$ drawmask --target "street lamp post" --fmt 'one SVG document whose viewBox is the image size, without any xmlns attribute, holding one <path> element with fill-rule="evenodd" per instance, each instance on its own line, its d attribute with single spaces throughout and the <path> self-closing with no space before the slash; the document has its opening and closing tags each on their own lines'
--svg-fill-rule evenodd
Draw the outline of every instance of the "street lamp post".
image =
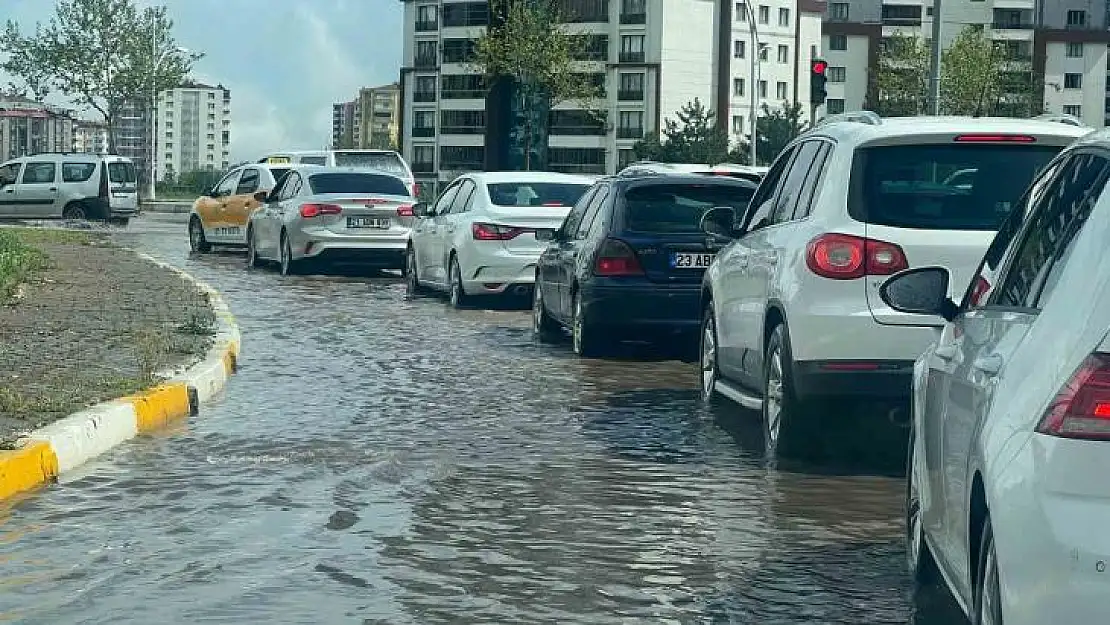
<svg viewBox="0 0 1110 625">
<path fill-rule="evenodd" d="M 750 114 L 751 130 L 749 150 L 750 166 L 757 166 L 757 142 L 758 96 L 757 92 L 759 83 L 761 79 L 759 60 L 759 56 L 762 52 L 756 24 L 756 14 L 750 10 L 751 3 L 744 3 L 744 9 L 747 13 L 747 20 L 752 38 L 753 46 L 750 52 L 750 104 L 751 110 Z"/>
<path fill-rule="evenodd" d="M 152 36 L 151 43 L 154 62 L 152 66 L 149 113 L 150 117 L 150 152 L 148 161 L 149 177 L 149 200 L 156 200 L 156 170 L 155 163 L 157 147 L 156 137 L 157 119 L 157 93 L 158 73 L 163 62 L 169 54 L 174 52 L 188 54 L 188 50 L 180 46 L 158 52 L 157 28 L 152 15 Z"/>
</svg>

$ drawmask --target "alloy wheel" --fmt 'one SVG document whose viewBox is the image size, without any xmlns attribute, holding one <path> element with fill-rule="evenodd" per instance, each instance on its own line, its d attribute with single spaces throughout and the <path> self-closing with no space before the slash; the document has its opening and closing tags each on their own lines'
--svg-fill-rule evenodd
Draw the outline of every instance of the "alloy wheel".
<svg viewBox="0 0 1110 625">
<path fill-rule="evenodd" d="M 461 272 L 457 260 L 452 258 L 450 271 L 449 300 L 451 305 L 456 308 L 460 308 L 463 297 L 461 281 Z"/>
<path fill-rule="evenodd" d="M 763 404 L 765 441 L 767 450 L 771 452 L 777 449 L 781 431 L 782 412 L 784 393 L 782 354 L 781 346 L 773 342 L 768 357 L 769 364 Z"/>
<path fill-rule="evenodd" d="M 714 392 L 717 374 L 717 353 L 715 323 L 712 314 L 709 314 L 703 326 L 701 357 L 701 391 L 703 402 L 711 399 Z"/>
<path fill-rule="evenodd" d="M 999 578 L 996 553 L 993 535 L 986 549 L 984 568 L 982 575 L 982 582 L 978 621 L 978 625 L 1002 625 L 1001 615 Z"/>
<path fill-rule="evenodd" d="M 574 313 L 572 325 L 573 351 L 580 356 L 583 352 L 583 316 L 581 298 L 575 293 L 574 302 Z"/>
</svg>

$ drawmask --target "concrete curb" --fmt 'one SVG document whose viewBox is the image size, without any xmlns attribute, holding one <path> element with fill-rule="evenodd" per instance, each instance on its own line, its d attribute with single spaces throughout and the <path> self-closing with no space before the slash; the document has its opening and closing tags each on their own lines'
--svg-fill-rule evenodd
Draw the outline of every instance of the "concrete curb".
<svg viewBox="0 0 1110 625">
<path fill-rule="evenodd" d="M 177 268 L 140 253 L 141 258 L 178 274 L 206 293 L 217 319 L 217 330 L 212 347 L 201 361 L 181 371 L 166 372 L 167 381 L 161 385 L 133 395 L 102 403 L 55 422 L 20 439 L 14 451 L 0 451 L 0 500 L 43 486 L 125 441 L 156 430 L 175 420 L 196 414 L 201 406 L 220 392 L 236 369 L 240 346 L 240 333 L 234 317 L 218 291 Z"/>
</svg>

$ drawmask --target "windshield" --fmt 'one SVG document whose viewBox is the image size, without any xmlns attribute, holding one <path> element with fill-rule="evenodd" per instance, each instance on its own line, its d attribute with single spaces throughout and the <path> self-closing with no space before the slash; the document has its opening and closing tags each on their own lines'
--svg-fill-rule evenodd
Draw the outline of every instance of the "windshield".
<svg viewBox="0 0 1110 625">
<path fill-rule="evenodd" d="M 574 205 L 590 186 L 586 184 L 519 182 L 514 183 L 495 183 L 486 185 L 492 204 L 499 206 L 514 206 L 518 207 L 535 206 L 568 207 Z"/>
<path fill-rule="evenodd" d="M 996 230 L 1035 176 L 1062 148 L 1052 146 L 1017 144 L 943 144 L 861 148 L 852 174 L 849 210 L 854 219 L 878 225 L 911 228 L 955 230 Z"/>
<path fill-rule="evenodd" d="M 734 208 L 738 214 L 745 208 L 754 193 L 754 189 L 735 184 L 660 184 L 635 187 L 626 191 L 624 203 L 628 229 L 633 231 L 657 233 L 700 233 L 700 221 L 703 214 L 711 208 L 728 206 Z"/>
<path fill-rule="evenodd" d="M 136 170 L 132 163 L 120 161 L 121 162 L 113 162 L 108 164 L 109 177 L 112 182 L 118 183 L 131 184 L 135 183 L 137 179 Z"/>
<path fill-rule="evenodd" d="M 407 188 L 401 180 L 392 176 L 369 173 L 322 173 L 309 176 L 309 181 L 313 194 L 353 193 L 362 194 L 375 194 L 405 196 L 409 195 Z"/>
<path fill-rule="evenodd" d="M 336 151 L 334 155 L 336 167 L 364 167 L 389 173 L 407 176 L 408 174 L 403 161 L 398 154 L 390 152 L 378 152 Z"/>
<path fill-rule="evenodd" d="M 271 167 L 270 170 L 275 183 L 280 181 L 285 174 L 289 171 L 289 168 L 281 168 Z"/>
</svg>

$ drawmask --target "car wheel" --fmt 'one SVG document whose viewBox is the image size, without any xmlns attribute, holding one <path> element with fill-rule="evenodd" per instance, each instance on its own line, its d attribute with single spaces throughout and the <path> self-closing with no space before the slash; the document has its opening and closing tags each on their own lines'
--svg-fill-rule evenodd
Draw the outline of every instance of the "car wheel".
<svg viewBox="0 0 1110 625">
<path fill-rule="evenodd" d="M 463 288 L 463 284 L 461 274 L 461 270 L 456 256 L 452 254 L 449 267 L 449 302 L 452 307 L 456 309 L 461 309 L 466 307 L 469 303 L 469 298 Z"/>
<path fill-rule="evenodd" d="M 204 231 L 199 219 L 194 217 L 190 220 L 188 228 L 189 232 L 190 248 L 193 253 L 208 253 L 211 249 L 211 245 L 207 242 Z"/>
<path fill-rule="evenodd" d="M 249 227 L 247 235 L 247 251 L 246 264 L 248 269 L 253 269 L 261 267 L 263 263 L 262 259 L 258 256 L 257 249 L 256 235 L 253 229 Z"/>
<path fill-rule="evenodd" d="M 585 318 L 584 309 L 580 294 L 576 291 L 573 297 L 572 339 L 573 351 L 581 357 L 596 357 L 602 354 L 601 338 L 596 331 L 596 327 Z"/>
<path fill-rule="evenodd" d="M 414 297 L 423 293 L 426 291 L 419 281 L 415 249 L 411 247 L 406 251 L 405 275 L 407 296 Z"/>
<path fill-rule="evenodd" d="M 805 417 L 801 404 L 794 392 L 792 376 L 792 355 L 784 324 L 779 324 L 772 331 L 765 350 L 763 371 L 764 385 L 762 412 L 765 450 L 768 457 L 806 455 L 809 451 L 803 444 L 812 433 L 806 431 Z"/>
<path fill-rule="evenodd" d="M 975 609 L 973 621 L 974 625 L 1002 625 L 1001 592 L 996 550 L 993 535 L 989 514 L 984 523 L 980 545 L 980 551 L 978 561 L 978 582 L 975 589 Z"/>
<path fill-rule="evenodd" d="M 709 303 L 705 310 L 703 318 L 699 354 L 700 370 L 699 383 L 701 398 L 704 402 L 712 401 L 715 391 L 715 387 L 719 374 L 717 363 L 718 346 L 713 303 Z"/>
<path fill-rule="evenodd" d="M 62 217 L 65 219 L 74 220 L 86 220 L 88 215 L 84 205 L 79 202 L 74 202 L 65 206 Z"/>
<path fill-rule="evenodd" d="M 538 276 L 533 291 L 533 308 L 532 312 L 533 322 L 533 330 L 535 338 L 542 343 L 553 343 L 557 340 L 560 330 L 558 323 L 548 314 L 547 310 L 542 298 L 542 292 L 539 286 Z"/>
<path fill-rule="evenodd" d="M 281 275 L 286 276 L 297 275 L 298 263 L 292 257 L 291 245 L 288 236 L 283 232 L 281 236 L 280 271 Z"/>
<path fill-rule="evenodd" d="M 905 515 L 905 546 L 908 572 L 915 584 L 926 586 L 933 584 L 936 579 L 936 565 L 924 536 L 920 495 L 914 471 L 914 442 L 915 436 L 911 425 L 906 464 Z"/>
</svg>

